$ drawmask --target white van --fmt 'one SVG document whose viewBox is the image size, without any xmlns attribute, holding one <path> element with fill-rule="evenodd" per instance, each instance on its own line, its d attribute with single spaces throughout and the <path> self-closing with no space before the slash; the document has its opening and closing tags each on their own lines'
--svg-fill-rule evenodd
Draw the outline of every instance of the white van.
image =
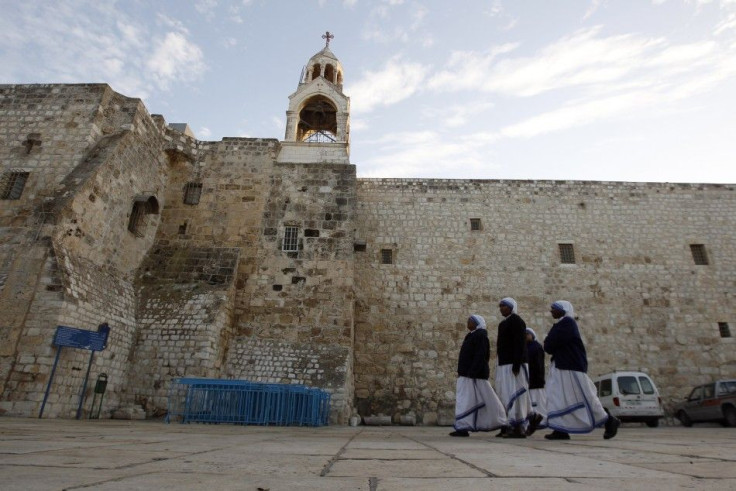
<svg viewBox="0 0 736 491">
<path fill-rule="evenodd" d="M 633 371 L 617 371 L 594 378 L 594 383 L 597 389 L 598 396 L 603 406 L 608 412 L 624 422 L 644 422 L 650 427 L 657 427 L 660 419 L 664 414 L 659 393 L 653 381 L 646 373 Z"/>
</svg>

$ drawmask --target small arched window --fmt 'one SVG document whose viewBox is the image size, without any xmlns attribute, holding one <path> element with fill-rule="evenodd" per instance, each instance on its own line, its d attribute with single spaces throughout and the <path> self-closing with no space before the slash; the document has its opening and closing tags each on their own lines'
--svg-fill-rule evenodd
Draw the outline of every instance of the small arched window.
<svg viewBox="0 0 736 491">
<path fill-rule="evenodd" d="M 128 230 L 137 237 L 143 237 L 145 234 L 145 229 L 148 224 L 147 215 L 155 214 L 159 214 L 159 205 L 155 196 L 149 195 L 141 195 L 135 197 L 132 209 L 129 217 Z"/>
<path fill-rule="evenodd" d="M 321 76 L 321 68 L 320 64 L 317 63 L 313 65 L 312 70 L 312 81 L 320 76 Z"/>
</svg>

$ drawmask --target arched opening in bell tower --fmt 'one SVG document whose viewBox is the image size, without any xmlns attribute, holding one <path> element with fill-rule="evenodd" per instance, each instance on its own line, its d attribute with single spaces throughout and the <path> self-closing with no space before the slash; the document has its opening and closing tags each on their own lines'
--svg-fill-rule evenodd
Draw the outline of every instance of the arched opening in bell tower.
<svg viewBox="0 0 736 491">
<path fill-rule="evenodd" d="M 317 95 L 306 100 L 302 108 L 299 113 L 299 120 L 297 131 L 296 140 L 309 143 L 334 143 L 337 139 L 337 109 L 332 101 L 323 96 Z"/>
<path fill-rule="evenodd" d="M 315 63 L 312 67 L 312 72 L 311 80 L 313 80 L 321 76 L 321 67 L 319 63 Z"/>
<path fill-rule="evenodd" d="M 335 70 L 332 64 L 326 64 L 325 69 L 324 78 L 333 83 L 336 83 L 335 76 Z"/>
</svg>

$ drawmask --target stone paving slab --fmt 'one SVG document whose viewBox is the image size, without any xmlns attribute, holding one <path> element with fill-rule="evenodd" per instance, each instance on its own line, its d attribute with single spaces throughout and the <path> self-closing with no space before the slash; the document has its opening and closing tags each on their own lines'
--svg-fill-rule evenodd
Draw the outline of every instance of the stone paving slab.
<svg viewBox="0 0 736 491">
<path fill-rule="evenodd" d="M 724 466 L 722 462 L 715 461 L 705 462 L 696 461 L 688 463 L 640 463 L 642 467 L 664 471 L 669 473 L 680 474 L 701 478 L 708 478 L 716 474 L 721 477 L 732 478 L 736 478 L 736 465 Z"/>
<path fill-rule="evenodd" d="M 450 438 L 443 427 L 332 427 L 310 428 L 252 427 L 229 425 L 168 425 L 158 421 L 113 421 L 37 420 L 0 417 L 0 490 L 68 490 L 89 489 L 122 490 L 136 489 L 179 490 L 296 490 L 305 489 L 382 491 L 387 490 L 506 489 L 543 490 L 568 489 L 577 490 L 600 489 L 608 490 L 643 489 L 650 491 L 678 489 L 736 489 L 736 428 L 622 428 L 615 440 L 603 441 L 598 433 L 576 437 L 566 442 L 549 442 L 540 436 L 512 441 L 494 438 L 493 434 L 475 434 L 468 438 Z"/>
<path fill-rule="evenodd" d="M 340 456 L 341 459 L 357 460 L 362 459 L 385 459 L 408 460 L 431 460 L 440 458 L 443 455 L 431 449 L 416 450 L 394 449 L 366 449 L 360 448 L 354 449 L 351 447 Z"/>
<path fill-rule="evenodd" d="M 479 477 L 486 476 L 483 472 L 466 465 L 459 461 L 447 458 L 439 460 L 357 460 L 341 459 L 334 464 L 327 475 L 337 477 L 346 477 L 369 476 L 378 478 L 395 477 L 428 478 L 456 478 Z"/>
</svg>

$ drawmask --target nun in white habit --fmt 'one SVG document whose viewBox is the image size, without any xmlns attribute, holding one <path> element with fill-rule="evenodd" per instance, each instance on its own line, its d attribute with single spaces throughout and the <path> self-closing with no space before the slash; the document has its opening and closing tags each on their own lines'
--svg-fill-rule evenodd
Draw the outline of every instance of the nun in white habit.
<svg viewBox="0 0 736 491">
<path fill-rule="evenodd" d="M 524 438 L 533 432 L 541 421 L 542 417 L 533 413 L 529 390 L 529 371 L 526 341 L 526 324 L 517 312 L 517 303 L 513 298 L 507 297 L 499 301 L 499 309 L 504 319 L 499 323 L 497 339 L 497 363 L 495 379 L 495 386 L 499 396 L 506 409 L 508 425 L 498 436 L 509 438 Z"/>
<path fill-rule="evenodd" d="M 465 336 L 458 359 L 458 377 L 456 387 L 456 399 L 454 431 L 449 436 L 462 437 L 469 437 L 469 432 L 484 431 L 491 431 L 506 425 L 506 417 L 504 408 L 489 381 L 490 369 L 489 371 L 490 347 L 485 321 L 480 315 L 471 315 L 467 322 L 467 328 L 470 332 Z"/>
<path fill-rule="evenodd" d="M 544 437 L 551 440 L 570 440 L 569 433 L 589 433 L 597 427 L 605 426 L 604 439 L 614 438 L 621 423 L 618 419 L 606 413 L 597 396 L 595 386 L 587 375 L 587 356 L 574 315 L 573 306 L 568 302 L 563 300 L 554 302 L 549 310 L 557 322 L 553 325 L 544 341 L 544 350 L 551 355 L 551 366 L 546 386 L 547 398 L 547 426 L 554 431 L 550 434 Z"/>
</svg>

